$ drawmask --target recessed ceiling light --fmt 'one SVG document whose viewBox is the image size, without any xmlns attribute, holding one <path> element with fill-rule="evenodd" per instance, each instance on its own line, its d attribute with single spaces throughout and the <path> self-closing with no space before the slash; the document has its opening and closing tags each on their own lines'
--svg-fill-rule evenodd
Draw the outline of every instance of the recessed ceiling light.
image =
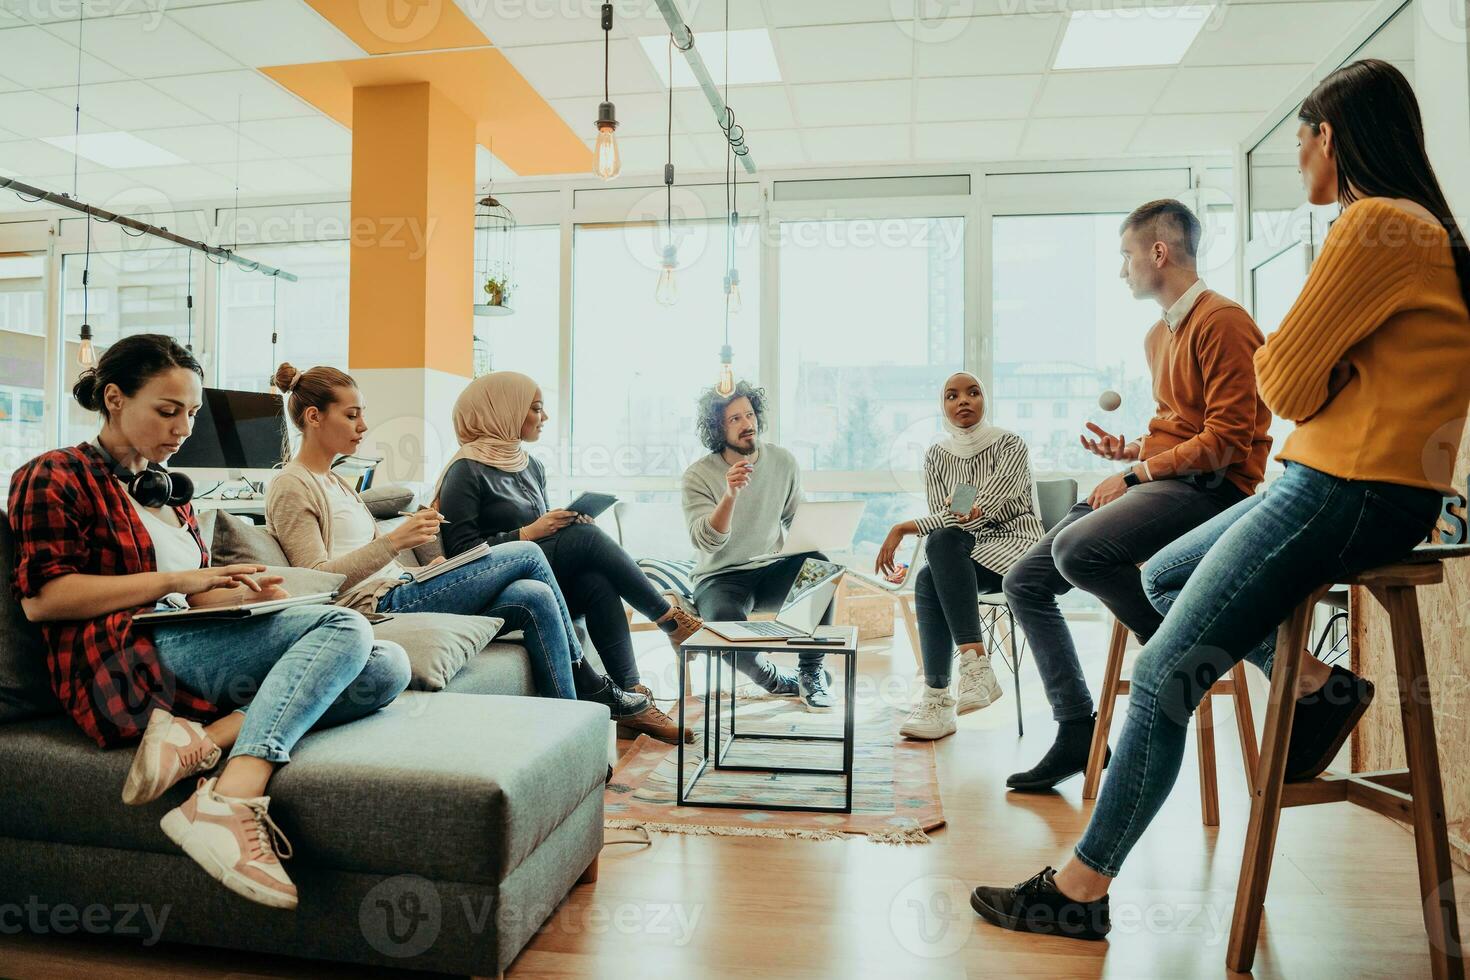
<svg viewBox="0 0 1470 980">
<path fill-rule="evenodd" d="M 123 169 L 184 164 L 188 161 L 165 149 L 125 132 L 102 132 L 44 138 L 45 142 L 95 163 L 114 169 Z"/>
<path fill-rule="evenodd" d="M 1079 10 L 1073 12 L 1053 66 L 1057 70 L 1104 68 L 1178 64 L 1216 9 L 1217 3 L 1177 6 L 1147 5 L 1114 9 Z"/>
<path fill-rule="evenodd" d="M 768 29 L 760 28 L 728 32 L 730 69 L 729 84 L 735 85 L 777 82 L 782 80 Z M 726 31 L 696 33 L 695 38 L 698 51 L 716 84 L 725 84 Z M 668 34 L 639 37 L 645 52 L 663 84 L 668 87 Z M 696 87 L 697 82 L 682 52 L 676 49 L 674 53 L 674 88 Z"/>
</svg>

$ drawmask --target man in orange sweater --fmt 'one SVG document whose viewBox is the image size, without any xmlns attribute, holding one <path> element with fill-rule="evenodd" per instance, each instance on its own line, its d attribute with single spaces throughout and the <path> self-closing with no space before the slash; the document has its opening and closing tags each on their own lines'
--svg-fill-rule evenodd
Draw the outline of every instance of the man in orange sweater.
<svg viewBox="0 0 1470 980">
<path fill-rule="evenodd" d="M 1252 494 L 1261 480 L 1270 446 L 1270 413 L 1258 394 L 1253 357 L 1265 338 L 1245 309 L 1207 288 L 1196 272 L 1196 255 L 1202 227 L 1192 211 L 1176 200 L 1159 200 L 1142 205 L 1126 218 L 1121 229 L 1122 277 L 1136 298 L 1157 301 L 1163 313 L 1144 338 L 1157 408 L 1143 439 L 1128 442 L 1088 423 L 1095 438 L 1081 437 L 1083 447 L 1104 458 L 1129 463 L 1128 468 L 1105 479 L 1004 576 L 1005 595 L 1032 648 L 1059 729 L 1054 743 L 1035 768 L 1010 776 L 1006 785 L 1020 791 L 1043 791 L 1084 770 L 1095 723 L 1094 704 L 1057 597 L 1077 586 L 1095 595 L 1143 642 L 1163 621 L 1143 590 L 1137 566 L 1173 540 Z"/>
</svg>

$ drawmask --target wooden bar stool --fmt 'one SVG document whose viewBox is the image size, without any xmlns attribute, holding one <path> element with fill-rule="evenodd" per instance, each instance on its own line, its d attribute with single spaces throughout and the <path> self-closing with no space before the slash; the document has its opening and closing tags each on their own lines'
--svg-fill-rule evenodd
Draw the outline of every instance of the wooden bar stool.
<svg viewBox="0 0 1470 980">
<path fill-rule="evenodd" d="M 1221 678 L 1201 701 L 1196 713 L 1196 737 L 1199 756 L 1202 821 L 1205 826 L 1219 826 L 1219 810 L 1212 701 L 1215 696 L 1233 696 L 1236 721 L 1248 789 L 1253 786 L 1259 759 L 1253 717 L 1243 663 L 1234 665 L 1228 676 Z M 1129 693 L 1131 683 L 1121 677 L 1124 655 L 1128 637 L 1128 629 L 1115 617 L 1109 648 L 1095 728 L 1085 772 L 1082 796 L 1086 800 L 1095 800 L 1101 780 L 1115 704 L 1118 697 Z"/>
<path fill-rule="evenodd" d="M 1408 768 L 1381 772 L 1326 775 L 1308 782 L 1283 784 L 1302 651 L 1310 628 L 1312 610 L 1327 585 L 1303 602 L 1279 631 L 1259 768 L 1256 778 L 1227 955 L 1229 969 L 1247 972 L 1253 965 L 1281 808 L 1347 800 L 1413 825 L 1424 917 L 1434 979 L 1464 978 L 1464 972 L 1440 770 L 1416 589 L 1443 581 L 1442 560 L 1470 555 L 1470 545 L 1423 546 L 1402 562 L 1366 571 L 1344 583 L 1364 586 L 1389 613 L 1399 702 Z"/>
</svg>

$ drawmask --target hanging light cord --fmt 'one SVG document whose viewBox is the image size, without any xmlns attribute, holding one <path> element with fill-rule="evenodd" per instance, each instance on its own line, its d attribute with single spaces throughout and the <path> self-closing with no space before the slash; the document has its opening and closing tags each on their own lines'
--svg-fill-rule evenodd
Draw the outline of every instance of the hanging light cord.
<svg viewBox="0 0 1470 980">
<path fill-rule="evenodd" d="M 74 138 L 72 148 L 74 159 L 73 188 L 73 197 L 79 200 L 79 163 L 80 157 L 78 153 L 80 132 L 80 110 L 83 58 L 83 33 L 86 3 L 80 3 L 78 15 L 78 35 L 77 44 L 78 48 L 74 116 Z"/>
<path fill-rule="evenodd" d="M 666 194 L 666 246 L 673 246 L 672 228 L 672 197 L 673 175 L 672 150 L 673 100 L 673 64 L 674 36 L 670 32 L 668 51 L 668 115 L 665 176 Z"/>
<path fill-rule="evenodd" d="M 604 29 L 604 102 L 610 101 L 609 68 L 610 46 L 610 29 Z"/>
<path fill-rule="evenodd" d="M 187 333 L 186 348 L 192 352 L 193 312 L 192 277 L 193 253 L 190 249 L 187 258 L 186 287 L 186 299 Z"/>
</svg>

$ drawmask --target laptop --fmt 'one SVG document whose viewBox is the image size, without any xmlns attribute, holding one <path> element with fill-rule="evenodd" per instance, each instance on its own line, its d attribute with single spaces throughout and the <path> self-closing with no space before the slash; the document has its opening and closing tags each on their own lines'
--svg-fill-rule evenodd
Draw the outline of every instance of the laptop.
<svg viewBox="0 0 1470 980">
<path fill-rule="evenodd" d="M 779 551 L 757 556 L 756 560 L 788 556 L 812 552 L 842 552 L 850 548 L 866 507 L 866 501 L 802 501 Z"/>
<path fill-rule="evenodd" d="M 804 638 L 814 636 L 824 614 L 833 600 L 838 586 L 846 570 L 842 565 L 807 558 L 790 589 L 775 621 L 743 622 L 705 621 L 704 627 L 722 638 L 733 642 Z"/>
</svg>

